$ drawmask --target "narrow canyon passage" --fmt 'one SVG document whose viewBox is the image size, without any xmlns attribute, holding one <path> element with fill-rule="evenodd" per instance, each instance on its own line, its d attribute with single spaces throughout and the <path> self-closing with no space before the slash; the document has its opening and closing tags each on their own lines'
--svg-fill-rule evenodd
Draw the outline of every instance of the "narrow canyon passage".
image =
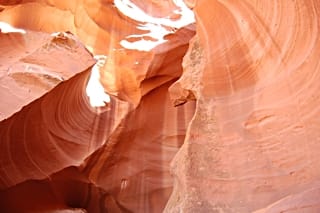
<svg viewBox="0 0 320 213">
<path fill-rule="evenodd" d="M 149 0 L 79 0 L 75 1 L 39 0 L 0 1 L 0 212 L 174 212 L 224 212 L 237 213 L 320 212 L 320 167 L 319 163 L 320 135 L 319 57 L 320 53 L 320 3 L 316 0 L 245 0 L 241 1 L 221 0 Z"/>
<path fill-rule="evenodd" d="M 3 4 L 4 9 L 0 15 L 6 27 L 10 26 L 11 31 L 2 30 L 2 52 L 3 88 L 2 95 L 9 101 L 2 103 L 6 113 L 1 114 L 5 119 L 0 122 L 1 155 L 0 184 L 1 212 L 46 212 L 63 211 L 86 212 L 162 212 L 171 194 L 173 187 L 173 177 L 170 171 L 170 163 L 184 141 L 187 127 L 195 111 L 195 100 L 176 107 L 167 89 L 182 75 L 182 61 L 195 32 L 193 16 L 184 23 L 179 16 L 186 8 L 181 2 L 151 5 L 137 12 L 150 21 L 149 25 L 130 17 L 134 4 L 117 1 L 102 4 L 98 2 L 80 1 L 75 5 L 63 5 L 58 1 L 45 4 L 35 1 L 16 4 Z M 65 19 L 60 25 L 58 19 L 34 20 L 42 14 L 50 12 L 50 16 L 56 13 L 57 19 L 64 15 Z M 21 20 L 21 15 L 33 9 L 35 15 L 34 19 Z M 148 14 L 150 8 L 162 9 L 158 16 L 152 17 Z M 7 88 L 8 83 L 16 87 Z M 172 20 L 167 16 L 176 15 Z M 75 23 L 67 22 L 73 18 Z M 132 21 L 126 22 L 129 17 Z M 8 24 L 14 25 L 15 29 Z"/>
</svg>

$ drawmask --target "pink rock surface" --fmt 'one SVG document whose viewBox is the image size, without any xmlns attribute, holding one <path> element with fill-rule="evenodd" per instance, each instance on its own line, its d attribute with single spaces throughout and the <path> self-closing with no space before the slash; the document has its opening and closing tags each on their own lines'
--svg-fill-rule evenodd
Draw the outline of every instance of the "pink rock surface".
<svg viewBox="0 0 320 213">
<path fill-rule="evenodd" d="M 186 99 L 186 93 L 191 91 L 197 99 L 197 108 L 188 130 L 184 144 L 172 163 L 175 176 L 175 188 L 166 208 L 168 212 L 319 212 L 320 205 L 319 188 L 320 168 L 318 163 L 319 137 L 319 122 L 317 118 L 319 114 L 319 69 L 318 65 L 319 49 L 319 16 L 320 4 L 316 1 L 213 1 L 197 0 L 194 9 L 197 19 L 197 34 L 184 60 L 184 72 L 181 78 L 172 88 L 174 99 Z"/>
<path fill-rule="evenodd" d="M 28 30 L 26 34 L 12 33 L 0 35 L 0 65 L 2 88 L 13 91 L 12 101 L 3 107 L 6 120 L 0 121 L 0 208 L 2 212 L 209 212 L 271 212 L 320 212 L 319 125 L 319 76 L 318 58 L 320 54 L 319 41 L 320 5 L 316 0 L 274 1 L 248 1 L 189 0 L 184 2 L 195 12 L 196 24 L 192 20 L 191 14 L 177 1 L 87 1 L 31 0 L 27 1 L 0 1 L 0 21 Z M 78 41 L 75 36 L 95 55 L 103 55 L 96 74 L 99 78 L 95 83 L 111 96 L 110 102 L 100 107 L 91 105 L 87 92 L 88 82 L 97 66 L 92 67 L 94 60 Z M 50 33 L 70 30 L 75 35 L 58 36 L 58 44 Z M 31 87 L 32 97 L 17 98 Z M 27 63 L 35 71 L 31 76 L 23 63 Z M 8 97 L 7 91 L 2 90 L 1 97 Z M 52 79 L 56 76 L 63 77 L 63 81 Z M 33 49 L 32 54 L 25 54 L 29 49 Z M 51 51 L 43 54 L 49 45 Z"/>
<path fill-rule="evenodd" d="M 89 63 L 80 73 L 56 86 L 48 93 L 24 107 L 22 110 L 0 123 L 0 185 L 1 209 L 8 212 L 41 211 L 53 212 L 57 211 L 120 212 L 126 211 L 141 212 L 162 212 L 173 188 L 173 179 L 170 173 L 170 162 L 184 141 L 187 126 L 194 112 L 194 101 L 178 108 L 173 106 L 167 89 L 182 73 L 182 59 L 188 47 L 188 42 L 194 35 L 194 26 L 189 23 L 184 27 L 172 29 L 171 23 L 160 24 L 166 33 L 162 43 L 143 46 L 146 50 L 141 50 L 139 45 L 131 46 L 136 41 L 148 39 L 156 43 L 156 38 L 149 38 L 143 35 L 148 31 L 137 28 L 144 24 L 137 20 L 129 20 L 111 1 L 103 4 L 97 1 L 78 1 L 76 5 L 66 4 L 59 1 L 45 2 L 30 1 L 3 5 L 4 10 L 0 14 L 0 19 L 17 27 L 50 33 L 67 30 L 77 35 L 92 53 L 105 55 L 106 60 L 99 65 L 100 82 L 112 97 L 107 106 L 99 107 L 92 106 L 86 92 L 92 67 Z M 171 20 L 180 20 L 173 11 L 175 3 L 168 1 L 168 4 L 154 3 L 142 9 L 148 14 L 155 8 L 163 8 L 152 22 L 159 22 L 170 13 L 174 16 Z M 38 55 L 37 64 L 46 59 L 53 64 L 48 55 Z M 22 20 L 23 14 L 29 14 L 31 9 L 35 14 Z M 71 71 L 70 65 L 55 64 Z M 35 190 L 35 195 L 27 196 L 27 191 Z M 124 39 L 129 44 L 128 48 L 122 47 Z M 56 54 L 63 57 L 66 53 L 62 50 Z M 49 13 L 44 20 L 36 18 Z M 32 44 L 34 40 L 26 40 Z M 63 16 L 65 21 L 60 21 Z M 73 18 L 75 22 L 69 22 Z"/>
<path fill-rule="evenodd" d="M 95 63 L 95 61 L 92 56 L 78 40 L 72 35 L 68 33 L 59 33 L 52 35 L 46 33 L 30 31 L 25 31 L 25 33 L 14 32 L 8 33 L 0 33 L 0 94 L 1 98 L 0 107 L 0 120 L 7 118 L 34 100 L 40 97 L 61 82 L 68 79 L 74 75 L 82 71 Z"/>
</svg>

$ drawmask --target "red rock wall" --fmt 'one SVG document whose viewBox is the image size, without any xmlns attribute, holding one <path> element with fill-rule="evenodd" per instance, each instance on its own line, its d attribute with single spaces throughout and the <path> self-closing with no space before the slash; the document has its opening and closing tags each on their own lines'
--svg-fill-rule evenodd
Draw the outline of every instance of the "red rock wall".
<svg viewBox="0 0 320 213">
<path fill-rule="evenodd" d="M 70 74 L 45 95 L 32 93 L 32 98 L 19 102 L 17 108 L 29 104 L 13 115 L 0 123 L 0 201 L 1 212 L 52 212 L 56 211 L 95 212 L 162 212 L 173 189 L 173 178 L 170 172 L 170 162 L 183 143 L 187 126 L 193 115 L 195 101 L 180 107 L 174 107 L 167 89 L 182 73 L 182 59 L 188 48 L 188 42 L 194 35 L 194 27 L 190 25 L 166 36 L 168 41 L 149 51 L 142 51 L 125 49 L 119 45 L 120 40 L 131 34 L 138 34 L 142 32 L 136 28 L 139 23 L 126 17 L 118 11 L 111 1 L 103 4 L 96 1 L 78 1 L 76 5 L 55 1 L 46 2 L 34 1 L 23 1 L 18 4 L 3 4 L 4 9 L 0 14 L 0 19 L 17 27 L 29 29 L 26 33 L 18 36 L 25 37 L 39 30 L 45 32 L 40 39 L 51 37 L 45 33 L 67 30 L 75 34 L 95 54 L 102 54 L 108 56 L 105 64 L 100 70 L 101 82 L 107 92 L 112 95 L 110 103 L 104 107 L 91 107 L 86 91 L 93 60 L 91 55 L 82 55 L 78 61 L 88 63 L 82 70 L 70 63 L 60 63 L 59 57 L 68 60 L 65 56 L 70 55 L 74 57 L 80 54 L 67 42 L 63 42 L 63 48 L 58 45 L 54 50 L 59 50 L 54 56 L 51 52 L 41 51 L 42 55 L 36 55 L 33 62 L 28 61 L 28 65 L 40 64 L 41 69 L 49 71 L 47 64 L 55 64 L 52 75 L 56 72 Z M 156 4 L 144 8 L 148 13 L 160 7 L 164 10 L 159 15 L 164 16 L 172 12 L 174 4 L 168 1 L 168 5 Z M 25 46 L 36 46 L 34 40 L 25 39 Z M 20 92 L 13 89 L 12 99 L 19 96 Z M 19 62 L 19 55 L 13 54 L 14 60 Z M 15 32 L 4 35 L 16 36 Z M 22 68 L 22 78 L 26 75 Z M 56 68 L 63 65 L 62 71 Z M 0 49 L 4 56 L 6 50 Z M 7 39 L 2 41 L 7 45 Z M 29 196 L 28 191 L 34 192 Z M 31 9 L 34 13 L 30 16 Z M 28 15 L 25 19 L 23 14 Z"/>
<path fill-rule="evenodd" d="M 319 20 L 320 5 L 318 1 L 221 1 L 197 0 L 194 9 L 197 19 L 197 36 L 193 41 L 184 60 L 184 73 L 173 89 L 173 96 L 177 99 L 185 97 L 190 90 L 196 96 L 197 102 L 196 111 L 188 129 L 185 142 L 173 162 L 173 171 L 175 175 L 175 189 L 166 208 L 166 212 L 320 212 L 319 186 L 320 170 L 318 161 L 319 155 L 319 87 Z"/>
<path fill-rule="evenodd" d="M 71 73 L 67 79 L 41 97 L 44 92 L 36 94 L 26 101 L 13 102 L 16 108 L 29 104 L 12 116 L 0 122 L 0 209 L 4 212 L 46 212 L 63 211 L 86 212 L 308 212 L 320 212 L 320 168 L 318 164 L 319 136 L 318 106 L 319 72 L 318 61 L 320 41 L 318 37 L 320 4 L 316 1 L 297 0 L 293 1 L 246 1 L 191 0 L 185 2 L 195 11 L 196 23 L 177 29 L 173 28 L 165 37 L 168 41 L 146 51 L 125 48 L 120 44 L 125 38 L 130 44 L 137 38 L 130 35 L 142 35 L 144 40 L 152 40 L 141 27 L 143 23 L 123 14 L 114 1 L 45 1 L 0 1 L 0 20 L 22 28 L 49 33 L 57 31 L 69 31 L 76 35 L 92 53 L 107 55 L 107 60 L 99 72 L 104 90 L 111 95 L 111 102 L 105 107 L 91 107 L 85 91 L 93 60 L 90 55 L 83 53 L 84 67 L 74 65 L 62 71 Z M 173 12 L 178 7 L 171 1 L 140 1 L 135 2 L 146 14 L 156 17 L 169 17 L 173 20 L 178 20 L 180 16 Z M 50 52 L 36 55 L 38 61 L 52 61 Z M 4 63 L 8 58 L 6 52 L 10 50 L 8 46 L 0 51 Z M 0 43 L 8 44 L 8 34 L 1 33 Z M 61 48 L 60 56 L 71 54 L 68 48 Z M 29 39 L 24 42 L 32 46 L 37 42 Z M 21 55 L 17 55 L 12 64 L 19 62 Z M 13 98 L 18 97 L 19 92 L 13 92 Z"/>
</svg>

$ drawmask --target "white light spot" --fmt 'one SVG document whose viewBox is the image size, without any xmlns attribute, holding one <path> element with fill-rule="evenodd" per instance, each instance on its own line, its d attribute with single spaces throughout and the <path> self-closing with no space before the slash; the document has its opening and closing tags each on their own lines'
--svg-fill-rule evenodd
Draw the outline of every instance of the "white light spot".
<svg viewBox="0 0 320 213">
<path fill-rule="evenodd" d="M 102 107 L 106 105 L 106 103 L 110 103 L 110 97 L 109 95 L 105 93 L 103 86 L 100 81 L 100 73 L 99 69 L 104 66 L 106 58 L 107 57 L 102 55 L 98 55 L 94 57 L 97 59 L 97 63 L 92 67 L 90 78 L 87 85 L 86 89 L 86 93 L 89 98 L 90 104 L 93 107 Z"/>
<path fill-rule="evenodd" d="M 89 51 L 90 53 L 94 53 L 94 48 L 92 46 L 86 45 L 86 47 Z"/>
<path fill-rule="evenodd" d="M 195 22 L 194 14 L 185 4 L 182 0 L 174 0 L 175 5 L 181 9 L 173 11 L 174 14 L 180 14 L 180 18 L 177 20 L 171 20 L 170 17 L 159 18 L 153 17 L 146 13 L 129 0 L 114 0 L 114 3 L 120 12 L 134 20 L 141 22 L 146 24 L 141 24 L 136 28 L 150 32 L 138 35 L 131 35 L 126 38 L 142 38 L 137 41 L 131 42 L 125 39 L 120 42 L 122 46 L 128 49 L 136 49 L 142 51 L 148 51 L 152 49 L 162 43 L 166 42 L 163 36 L 170 34 L 176 30 L 169 30 L 170 28 L 177 29 L 187 25 Z M 149 37 L 154 38 L 151 40 L 147 40 L 142 37 Z"/>
<path fill-rule="evenodd" d="M 128 180 L 126 179 L 122 179 L 121 182 L 121 188 L 120 186 L 121 190 L 125 190 L 127 188 L 128 184 Z"/>
<path fill-rule="evenodd" d="M 22 29 L 16 28 L 5 22 L 0 22 L 0 32 L 3 33 L 17 33 L 26 34 L 26 31 Z"/>
<path fill-rule="evenodd" d="M 62 35 L 62 32 L 56 32 L 49 34 L 53 37 L 57 37 Z"/>
</svg>

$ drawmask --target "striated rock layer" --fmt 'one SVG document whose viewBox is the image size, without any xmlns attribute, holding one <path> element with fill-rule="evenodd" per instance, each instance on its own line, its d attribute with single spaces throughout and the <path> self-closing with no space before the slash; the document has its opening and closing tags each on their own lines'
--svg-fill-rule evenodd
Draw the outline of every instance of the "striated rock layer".
<svg viewBox="0 0 320 213">
<path fill-rule="evenodd" d="M 108 1 L 95 1 L 26 0 L 22 1 L 0 1 L 0 21 L 25 29 L 27 33 L 16 32 L 6 33 L 1 27 L 0 48 L 1 97 L 8 102 L 1 102 L 0 142 L 0 212 L 235 212 L 320 212 L 320 168 L 318 164 L 319 136 L 319 76 L 318 58 L 320 54 L 319 23 L 320 4 L 316 0 L 274 1 L 252 1 L 186 0 L 185 2 L 195 13 L 196 25 L 191 11 L 180 1 Z M 75 36 L 100 60 L 94 67 L 94 59 L 77 40 Z M 31 97 L 23 98 L 27 90 Z M 69 31 L 65 33 L 49 34 L 60 31 Z"/>
<path fill-rule="evenodd" d="M 19 110 L 24 106 L 43 95 L 64 80 L 71 78 L 74 74 L 82 71 L 93 65 L 95 62 L 91 55 L 79 41 L 74 36 L 69 33 L 57 33 L 51 35 L 47 33 L 23 30 L 22 32 L 0 32 L 0 88 L 1 86 L 0 95 L 2 99 L 0 106 L 0 120 L 7 118 Z M 3 31 L 6 29 L 2 21 L 0 28 Z"/>
<path fill-rule="evenodd" d="M 172 88 L 173 96 L 176 100 L 185 98 L 191 91 L 197 99 L 196 111 L 188 129 L 185 142 L 173 162 L 173 172 L 175 176 L 175 188 L 165 212 L 320 212 L 319 182 L 320 178 L 319 153 L 320 148 L 319 137 L 319 89 L 320 71 L 319 67 L 320 43 L 319 37 L 320 5 L 318 1 L 215 1 L 197 0 L 194 5 L 197 21 L 197 32 L 184 59 L 184 74 Z"/>
<path fill-rule="evenodd" d="M 178 9 L 185 10 L 182 6 L 174 2 L 147 4 L 140 13 L 146 17 L 145 23 L 125 13 L 129 7 L 119 1 L 78 1 L 74 4 L 67 1 L 22 1 L 18 4 L 1 2 L 3 10 L 0 14 L 1 20 L 16 27 L 36 31 L 43 31 L 45 36 L 57 31 L 71 31 L 62 35 L 54 34 L 63 40 L 73 32 L 99 60 L 98 64 L 92 67 L 93 56 L 79 55 L 68 42 L 64 42 L 61 48 L 58 44 L 56 55 L 66 60 L 65 55 L 78 55 L 79 64 L 83 61 L 88 61 L 81 71 L 70 63 L 65 65 L 50 52 L 42 52 L 34 59 L 41 69 L 47 70 L 46 64 L 54 64 L 68 70 L 71 78 L 63 78 L 51 91 L 24 107 L 18 112 L 0 123 L 0 212 L 54 212 L 58 211 L 83 212 L 162 212 L 173 189 L 173 178 L 170 172 L 170 162 L 183 143 L 187 126 L 195 111 L 195 103 L 191 102 L 179 107 L 173 107 L 167 88 L 182 74 L 182 59 L 188 48 L 188 42 L 194 35 L 193 20 L 181 23 Z M 155 8 L 163 8 L 153 19 L 148 17 Z M 161 30 L 160 37 L 152 32 L 154 26 Z M 100 85 L 112 98 L 106 98 L 106 93 L 96 90 Z M 33 39 L 25 39 L 26 46 L 35 44 Z M 19 90 L 13 90 L 12 99 L 20 95 Z M 14 55 L 14 61 L 18 61 L 20 56 Z M 20 67 L 20 72 L 25 72 L 25 67 Z M 25 101 L 17 107 L 24 106 Z M 33 16 L 28 15 L 33 10 Z M 39 39 L 46 38 L 39 35 Z M 35 193 L 29 195 L 30 190 Z M 36 75 L 40 74 L 35 70 Z"/>
</svg>

